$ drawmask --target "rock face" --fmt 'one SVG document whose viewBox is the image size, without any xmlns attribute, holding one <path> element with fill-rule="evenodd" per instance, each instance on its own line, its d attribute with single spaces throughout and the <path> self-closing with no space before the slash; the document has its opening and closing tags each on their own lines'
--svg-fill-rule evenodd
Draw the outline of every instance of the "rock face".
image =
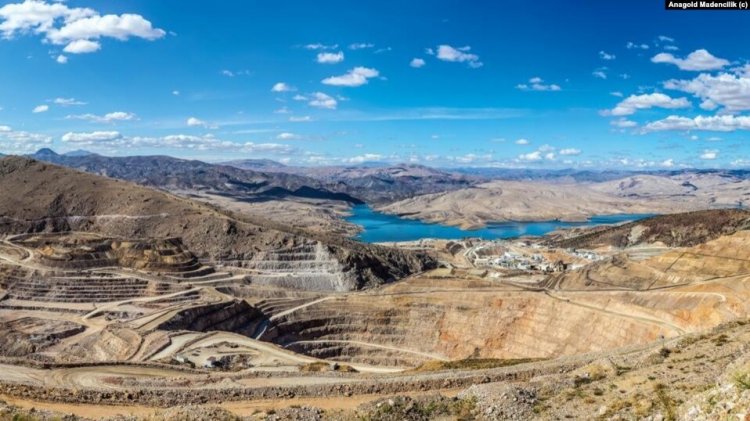
<svg viewBox="0 0 750 421">
<path fill-rule="evenodd" d="M 313 234 L 249 215 L 239 215 L 207 205 L 122 181 L 109 179 L 18 157 L 0 159 L 0 183 L 3 187 L 4 199 L 0 204 L 0 233 L 7 234 L 80 231 L 98 233 L 108 237 L 133 238 L 180 238 L 188 249 L 199 257 L 219 262 L 254 261 L 275 250 L 289 250 L 302 247 L 322 247 L 325 253 L 337 261 L 342 272 L 335 282 L 327 282 L 334 289 L 358 289 L 382 284 L 436 266 L 436 260 L 421 254 L 362 244 L 333 235 Z M 318 289 L 322 282 L 313 279 L 310 285 Z M 297 287 L 306 289 L 304 276 Z"/>
<path fill-rule="evenodd" d="M 171 319 L 159 325 L 156 329 L 171 331 L 189 330 L 202 332 L 215 331 L 228 331 L 250 336 L 254 334 L 265 318 L 262 312 L 242 300 L 234 300 L 234 301 L 211 304 L 189 308 L 179 312 Z"/>
</svg>

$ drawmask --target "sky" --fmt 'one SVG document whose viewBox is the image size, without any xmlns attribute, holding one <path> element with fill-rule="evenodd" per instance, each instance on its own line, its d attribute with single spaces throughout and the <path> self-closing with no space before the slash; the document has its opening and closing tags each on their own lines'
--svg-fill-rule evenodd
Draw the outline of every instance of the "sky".
<svg viewBox="0 0 750 421">
<path fill-rule="evenodd" d="M 621 1 L 521 1 L 478 2 L 435 0 L 429 2 L 259 1 L 127 0 L 111 1 L 0 0 L 0 154 L 26 154 L 47 146 L 61 153 L 82 149 L 110 156 L 163 154 L 212 162 L 236 159 L 271 159 L 290 165 L 346 165 L 376 162 L 420 164 L 439 167 L 491 167 L 623 169 L 750 168 L 750 49 L 750 13 L 739 11 L 665 11 L 663 3 L 651 0 Z"/>
</svg>

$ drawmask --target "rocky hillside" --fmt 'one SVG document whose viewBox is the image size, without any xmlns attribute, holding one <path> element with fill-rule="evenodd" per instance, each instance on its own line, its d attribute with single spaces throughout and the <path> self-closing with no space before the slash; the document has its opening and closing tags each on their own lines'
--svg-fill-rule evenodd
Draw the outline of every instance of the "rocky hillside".
<svg viewBox="0 0 750 421">
<path fill-rule="evenodd" d="M 30 157 L 35 159 L 52 163 L 99 175 L 125 180 L 148 186 L 171 190 L 194 190 L 225 195 L 274 199 L 289 197 L 324 199 L 360 204 L 361 200 L 342 192 L 345 188 L 335 183 L 326 183 L 304 176 L 292 174 L 262 172 L 222 165 L 216 165 L 194 160 L 186 160 L 165 156 L 148 156 L 108 157 L 95 154 L 68 154 L 60 155 L 49 149 L 42 149 Z"/>
<path fill-rule="evenodd" d="M 685 247 L 697 245 L 741 230 L 750 228 L 750 211 L 738 209 L 722 209 L 663 215 L 650 218 L 614 227 L 600 227 L 584 231 L 584 233 L 570 238 L 555 238 L 552 242 L 556 247 L 591 248 L 608 245 L 618 247 L 623 247 L 660 242 L 671 247 Z"/>
<path fill-rule="evenodd" d="M 225 163 L 239 168 L 289 174 L 295 174 L 315 179 L 327 185 L 336 186 L 337 191 L 342 191 L 362 199 L 371 204 L 380 204 L 389 203 L 419 195 L 449 191 L 465 188 L 473 185 L 482 180 L 480 177 L 461 174 L 413 164 L 404 164 L 385 166 L 344 166 L 300 167 L 286 166 L 266 160 L 242 160 Z"/>
<path fill-rule="evenodd" d="M 310 233 L 246 214 L 240 215 L 205 204 L 127 182 L 89 174 L 25 158 L 8 157 L 0 160 L 0 183 L 3 187 L 4 200 L 0 201 L 0 233 L 84 231 L 101 233 L 108 236 L 134 238 L 182 238 L 186 246 L 200 257 L 215 260 L 252 260 L 271 252 L 321 244 L 326 255 L 334 256 L 341 266 L 340 289 L 358 289 L 382 284 L 434 266 L 435 261 L 424 255 L 359 243 L 337 236 Z"/>
</svg>

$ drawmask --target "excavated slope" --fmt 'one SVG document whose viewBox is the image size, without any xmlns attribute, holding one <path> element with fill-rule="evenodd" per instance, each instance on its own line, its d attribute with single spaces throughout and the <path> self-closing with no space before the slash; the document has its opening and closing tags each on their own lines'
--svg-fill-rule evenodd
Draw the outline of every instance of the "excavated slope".
<svg viewBox="0 0 750 421">
<path fill-rule="evenodd" d="M 135 238 L 181 238 L 187 247 L 201 257 L 217 260 L 249 261 L 268 251 L 320 245 L 340 263 L 343 288 L 348 290 L 369 287 L 392 281 L 434 266 L 436 261 L 422 254 L 362 244 L 335 236 L 320 235 L 292 229 L 257 217 L 235 214 L 186 199 L 126 182 L 92 175 L 19 157 L 10 157 L 0 160 L 0 183 L 3 187 L 5 196 L 0 206 L 0 233 L 88 231 L 112 237 Z M 299 286 L 304 289 L 304 276 Z"/>
</svg>

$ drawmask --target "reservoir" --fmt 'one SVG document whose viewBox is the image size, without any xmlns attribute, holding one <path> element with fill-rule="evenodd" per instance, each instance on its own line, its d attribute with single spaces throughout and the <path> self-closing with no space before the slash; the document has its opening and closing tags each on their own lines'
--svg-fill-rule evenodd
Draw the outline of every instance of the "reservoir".
<svg viewBox="0 0 750 421">
<path fill-rule="evenodd" d="M 584 222 L 540 221 L 536 222 L 506 222 L 492 223 L 483 228 L 474 230 L 463 230 L 459 228 L 437 224 L 427 223 L 417 220 L 407 219 L 374 211 L 368 205 L 357 205 L 352 208 L 352 213 L 346 220 L 363 228 L 356 238 L 361 241 L 370 243 L 383 242 L 413 241 L 426 238 L 443 239 L 459 239 L 468 237 L 481 238 L 486 240 L 515 238 L 522 236 L 540 236 L 562 228 L 602 225 L 633 221 L 653 216 L 652 214 L 622 214 L 595 216 Z"/>
</svg>

